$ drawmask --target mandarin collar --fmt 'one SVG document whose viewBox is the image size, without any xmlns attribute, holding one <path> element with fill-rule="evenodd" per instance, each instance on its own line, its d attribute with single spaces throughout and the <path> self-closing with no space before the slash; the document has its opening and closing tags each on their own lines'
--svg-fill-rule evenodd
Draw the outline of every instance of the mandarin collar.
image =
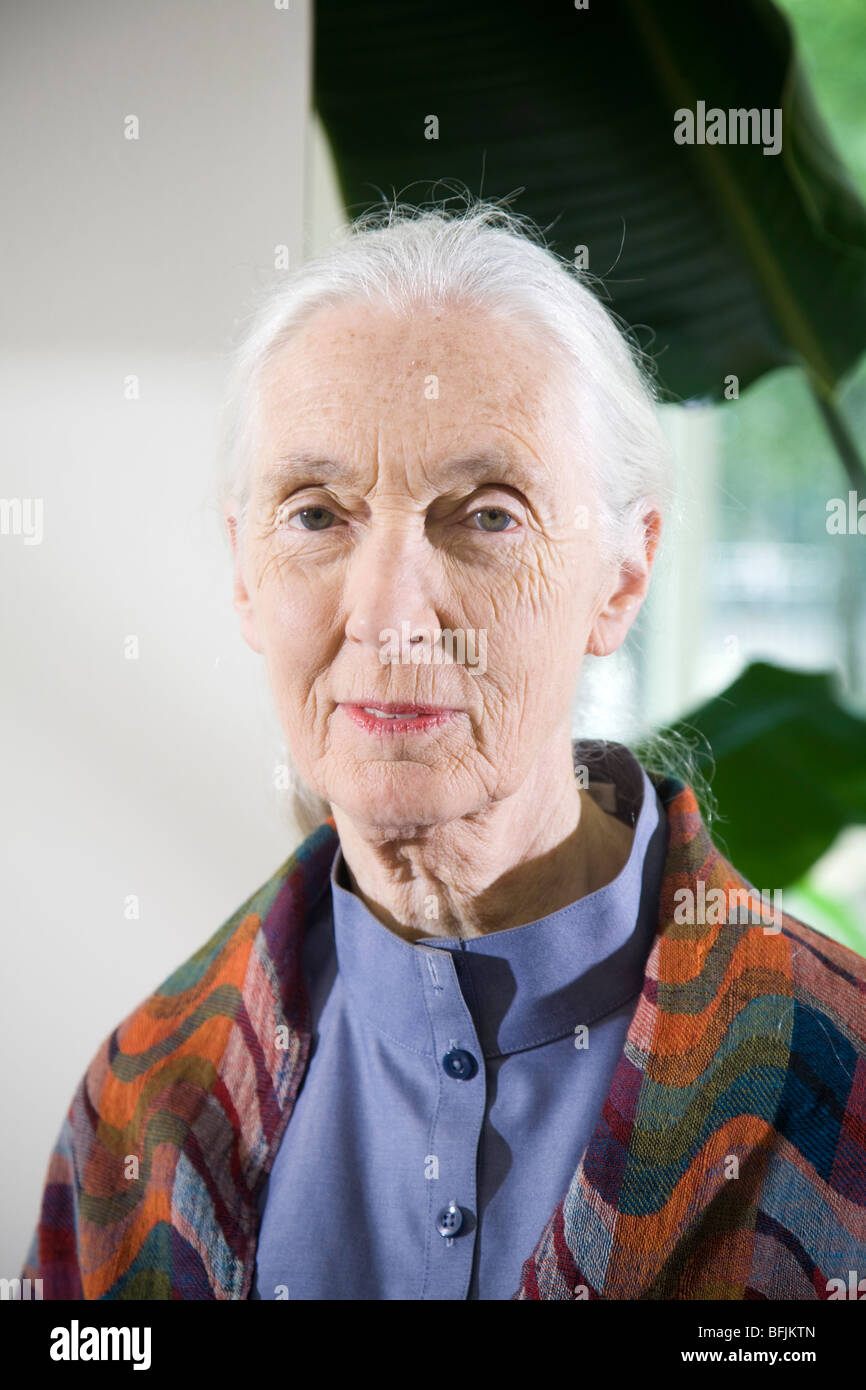
<svg viewBox="0 0 866 1390">
<path fill-rule="evenodd" d="M 635 829 L 630 854 L 619 874 L 605 886 L 534 922 L 467 939 L 430 937 L 409 944 L 381 923 L 349 888 L 341 847 L 337 848 L 330 871 L 335 946 L 339 970 L 350 1009 L 380 1033 L 409 1048 L 432 1055 L 433 1046 L 425 999 L 433 976 L 449 988 L 458 986 L 471 1015 L 485 1059 L 509 1055 L 573 1033 L 578 1024 L 592 1025 L 639 994 L 658 916 L 658 893 L 667 847 L 667 817 L 645 770 L 624 750 L 631 765 L 607 763 L 605 782 L 588 788 L 605 809 L 614 809 Z"/>
</svg>

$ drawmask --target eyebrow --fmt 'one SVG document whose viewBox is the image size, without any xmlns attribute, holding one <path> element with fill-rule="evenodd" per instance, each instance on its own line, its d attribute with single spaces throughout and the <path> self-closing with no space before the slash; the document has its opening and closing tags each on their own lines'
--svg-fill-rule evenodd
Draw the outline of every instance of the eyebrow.
<svg viewBox="0 0 866 1390">
<path fill-rule="evenodd" d="M 539 468 L 534 468 L 512 453 L 484 452 L 445 459 L 436 466 L 436 473 L 444 483 L 473 483 L 477 486 L 493 482 L 500 482 L 528 493 L 534 491 L 546 496 L 550 496 L 550 478 Z M 295 450 L 283 456 L 265 469 L 261 478 L 261 485 L 268 488 L 302 480 L 311 481 L 313 477 L 322 482 L 350 482 L 356 470 L 310 450 Z"/>
</svg>

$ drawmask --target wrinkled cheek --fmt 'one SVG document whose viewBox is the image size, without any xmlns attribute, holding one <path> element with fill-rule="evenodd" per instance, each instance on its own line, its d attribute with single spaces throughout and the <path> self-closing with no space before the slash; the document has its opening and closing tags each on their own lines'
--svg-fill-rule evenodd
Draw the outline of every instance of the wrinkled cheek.
<svg viewBox="0 0 866 1390">
<path fill-rule="evenodd" d="M 327 684 L 327 677 L 342 643 L 335 615 L 339 609 L 339 586 L 327 585 L 287 560 L 269 567 L 259 598 L 259 625 L 272 701 L 282 729 L 297 761 L 318 756 L 325 742 L 327 707 L 321 696 Z"/>
<path fill-rule="evenodd" d="M 302 629 L 297 629 L 282 617 L 266 625 L 264 635 L 264 654 L 268 681 L 274 705 L 284 730 L 296 728 L 302 716 L 309 685 L 309 663 L 311 655 L 309 639 L 304 638 Z"/>
<path fill-rule="evenodd" d="M 579 615 L 573 602 L 563 601 L 564 595 L 539 589 L 530 603 L 524 603 L 491 627 L 487 645 L 492 658 L 491 667 L 502 665 L 503 669 L 513 668 L 516 675 L 532 673 L 536 681 L 552 676 L 563 659 L 574 650 L 579 624 Z"/>
</svg>

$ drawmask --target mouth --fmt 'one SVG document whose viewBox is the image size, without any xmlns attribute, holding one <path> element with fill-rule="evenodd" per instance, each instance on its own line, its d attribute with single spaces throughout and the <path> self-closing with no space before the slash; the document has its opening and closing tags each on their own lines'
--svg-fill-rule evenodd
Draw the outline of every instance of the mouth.
<svg viewBox="0 0 866 1390">
<path fill-rule="evenodd" d="M 453 708 L 428 705 L 364 701 L 356 703 L 342 703 L 338 705 L 356 725 L 368 732 L 380 734 L 395 734 L 433 729 L 455 718 L 461 711 Z"/>
</svg>

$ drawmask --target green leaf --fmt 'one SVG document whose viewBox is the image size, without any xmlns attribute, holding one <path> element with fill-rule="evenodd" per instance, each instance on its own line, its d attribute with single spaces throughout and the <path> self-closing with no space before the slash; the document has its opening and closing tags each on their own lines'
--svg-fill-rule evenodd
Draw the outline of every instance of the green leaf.
<svg viewBox="0 0 866 1390">
<path fill-rule="evenodd" d="M 660 384 L 672 398 L 722 397 L 726 375 L 737 375 L 741 390 L 770 368 L 801 363 L 824 393 L 833 388 L 866 347 L 866 210 L 839 160 L 812 100 L 786 19 L 769 0 L 727 0 L 723 6 L 652 0 L 595 0 L 586 8 L 529 5 L 523 0 L 416 0 L 412 1 L 316 0 L 313 94 L 330 141 L 348 215 L 395 195 L 410 203 L 444 199 L 458 187 L 499 200 L 524 190 L 512 205 L 542 225 L 553 248 L 571 260 L 578 245 L 589 248 L 589 271 L 605 280 L 611 307 L 636 330 L 657 362 Z M 674 140 L 674 111 L 701 102 L 720 109 L 782 110 L 782 152 L 765 155 L 761 145 L 678 145 Z M 425 139 L 425 119 L 437 116 L 439 139 Z"/>
<path fill-rule="evenodd" d="M 820 891 L 811 881 L 808 875 L 785 889 L 784 910 L 861 955 L 866 956 L 866 930 L 861 927 L 851 910 Z"/>
<path fill-rule="evenodd" d="M 759 890 L 785 887 L 802 877 L 848 824 L 866 824 L 866 720 L 846 711 L 834 692 L 831 676 L 783 669 L 760 661 L 749 666 L 732 685 L 674 726 L 672 732 L 692 742 L 695 732 L 705 739 L 712 756 L 711 791 L 718 803 L 719 817 L 710 825 L 714 842 Z"/>
</svg>

